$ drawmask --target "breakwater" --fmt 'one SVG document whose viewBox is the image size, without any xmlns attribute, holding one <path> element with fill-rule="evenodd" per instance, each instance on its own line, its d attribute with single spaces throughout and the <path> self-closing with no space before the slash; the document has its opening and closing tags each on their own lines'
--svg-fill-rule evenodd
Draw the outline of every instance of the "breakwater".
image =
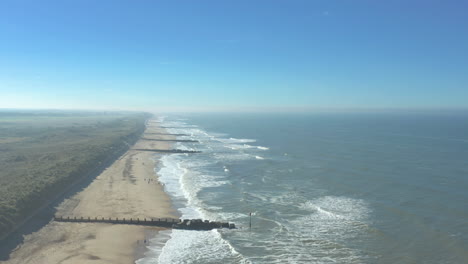
<svg viewBox="0 0 468 264">
<path fill-rule="evenodd" d="M 223 228 L 236 229 L 235 224 L 226 222 L 222 222 L 212 221 L 197 219 L 183 219 L 185 220 L 170 218 L 125 218 L 99 217 L 68 217 L 56 216 L 53 221 L 60 222 L 89 223 L 123 224 L 132 225 L 153 226 L 170 228 L 192 230 L 209 230 Z"/>
</svg>

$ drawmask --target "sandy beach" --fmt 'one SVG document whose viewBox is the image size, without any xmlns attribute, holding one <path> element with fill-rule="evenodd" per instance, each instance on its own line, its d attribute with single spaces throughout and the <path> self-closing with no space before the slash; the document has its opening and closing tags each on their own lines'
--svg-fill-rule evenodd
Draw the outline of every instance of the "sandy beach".
<svg viewBox="0 0 468 264">
<path fill-rule="evenodd" d="M 177 213 L 171 206 L 170 199 L 159 183 L 154 169 L 156 165 L 153 152 L 134 150 L 135 149 L 171 149 L 171 142 L 145 140 L 142 138 L 155 139 L 175 139 L 157 126 L 157 122 L 150 120 L 143 136 L 135 145 L 98 176 L 88 187 L 71 198 L 64 201 L 57 209 L 57 216 L 98 217 L 152 218 L 177 217 Z M 122 225 L 83 223 L 61 223 L 52 221 L 37 232 L 26 236 L 23 244 L 13 251 L 9 260 L 1 263 L 16 264 L 70 264 L 83 263 L 104 264 L 133 263 L 144 251 L 146 238 L 155 234 L 163 228 Z"/>
</svg>

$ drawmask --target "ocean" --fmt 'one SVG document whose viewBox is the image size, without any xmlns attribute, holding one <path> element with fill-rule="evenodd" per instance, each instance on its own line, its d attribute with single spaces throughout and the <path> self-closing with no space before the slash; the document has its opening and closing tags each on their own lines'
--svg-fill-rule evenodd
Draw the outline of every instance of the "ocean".
<svg viewBox="0 0 468 264">
<path fill-rule="evenodd" d="M 190 231 L 182 230 L 163 231 L 156 237 L 151 239 L 145 256 L 137 264 L 164 263 L 468 263 L 468 116 L 467 112 L 415 113 L 392 113 L 233 114 L 183 114 L 160 116 L 160 120 L 170 133 L 187 134 L 177 138 L 197 140 L 201 143 L 175 143 L 174 148 L 202 151 L 195 154 L 174 154 L 158 156 L 161 161 L 155 169 L 183 219 L 194 218 L 235 222 L 237 230 Z"/>
</svg>

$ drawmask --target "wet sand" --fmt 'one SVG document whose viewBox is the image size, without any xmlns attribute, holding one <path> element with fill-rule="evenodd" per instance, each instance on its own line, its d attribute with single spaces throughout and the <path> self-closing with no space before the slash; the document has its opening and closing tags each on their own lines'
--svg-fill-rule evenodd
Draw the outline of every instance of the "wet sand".
<svg viewBox="0 0 468 264">
<path fill-rule="evenodd" d="M 79 193 L 61 203 L 57 210 L 57 216 L 84 217 L 154 218 L 177 217 L 177 213 L 172 207 L 169 198 L 158 181 L 154 170 L 156 163 L 154 153 L 135 149 L 171 149 L 171 141 L 161 141 L 139 140 L 134 146 L 98 176 L 89 186 Z M 9 260 L 1 263 L 16 264 L 59 264 L 89 263 L 98 264 L 104 263 L 121 264 L 133 263 L 144 252 L 145 246 L 144 241 L 147 237 L 156 233 L 163 228 L 123 225 L 100 224 L 94 223 L 66 223 L 50 222 L 40 230 L 25 237 L 24 243 L 11 253 Z M 172 140 L 176 139 L 158 127 L 158 123 L 150 121 L 143 137 L 154 139 Z"/>
</svg>

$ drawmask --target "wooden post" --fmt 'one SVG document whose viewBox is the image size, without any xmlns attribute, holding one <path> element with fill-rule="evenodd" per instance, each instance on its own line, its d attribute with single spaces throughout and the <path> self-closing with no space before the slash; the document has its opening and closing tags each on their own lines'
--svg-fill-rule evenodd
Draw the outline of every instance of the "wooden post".
<svg viewBox="0 0 468 264">
<path fill-rule="evenodd" d="M 252 222 L 251 218 L 252 214 L 250 211 L 249 216 L 249 229 L 251 229 Z"/>
</svg>

